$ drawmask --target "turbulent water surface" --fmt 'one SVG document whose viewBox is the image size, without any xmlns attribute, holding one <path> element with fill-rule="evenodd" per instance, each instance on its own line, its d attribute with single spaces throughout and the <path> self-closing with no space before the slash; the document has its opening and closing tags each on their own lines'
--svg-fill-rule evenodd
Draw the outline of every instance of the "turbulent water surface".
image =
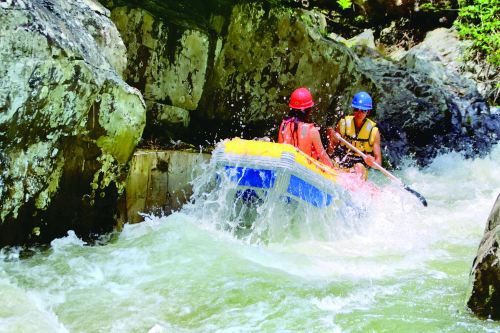
<svg viewBox="0 0 500 333">
<path fill-rule="evenodd" d="M 88 246 L 70 232 L 67 237 L 53 241 L 49 249 L 28 251 L 19 249 L 3 249 L 0 254 L 0 332 L 339 332 L 500 332 L 500 323 L 476 319 L 464 307 L 469 271 L 485 226 L 486 219 L 500 190 L 498 167 L 500 163 L 500 146 L 487 157 L 468 161 L 457 154 L 442 155 L 423 171 L 409 166 L 397 174 L 428 199 L 429 207 L 425 208 L 410 194 L 395 187 L 374 173 L 372 179 L 381 186 L 380 195 L 351 211 L 316 211 L 299 205 L 267 202 L 250 211 L 243 205 L 235 208 L 224 187 L 207 193 L 211 170 L 195 182 L 196 200 L 168 217 L 147 216 L 141 224 L 129 225 L 99 246 Z"/>
</svg>

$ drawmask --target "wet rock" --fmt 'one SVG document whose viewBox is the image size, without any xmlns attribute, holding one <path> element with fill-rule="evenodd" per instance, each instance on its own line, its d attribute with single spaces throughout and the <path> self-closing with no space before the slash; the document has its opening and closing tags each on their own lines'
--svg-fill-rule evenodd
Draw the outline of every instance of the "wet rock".
<svg viewBox="0 0 500 333">
<path fill-rule="evenodd" d="M 54 237 L 65 235 L 68 229 L 73 229 L 85 237 L 95 232 L 112 230 L 116 199 L 123 188 L 127 164 L 142 133 L 145 120 L 145 108 L 140 92 L 126 84 L 121 77 L 126 65 L 125 47 L 114 25 L 108 17 L 109 12 L 96 1 L 82 0 L 69 2 L 60 0 L 33 1 L 9 0 L 0 3 L 0 156 L 0 245 L 50 241 Z"/>
<path fill-rule="evenodd" d="M 193 152 L 175 151 L 154 151 L 138 150 L 133 156 L 125 190 L 126 195 L 124 197 L 125 203 L 121 212 L 122 216 L 122 223 L 134 223 L 144 220 L 140 214 L 168 214 L 172 211 L 180 208 L 189 198 L 192 193 L 191 181 L 200 174 L 202 163 L 209 160 L 210 155 Z"/>
<path fill-rule="evenodd" d="M 478 63 L 478 61 L 466 58 L 467 50 L 473 42 L 466 40 L 459 40 L 457 31 L 453 28 L 450 29 L 440 28 L 429 32 L 423 42 L 418 46 L 423 50 L 438 54 L 442 63 L 463 78 L 476 86 L 478 92 L 488 100 L 497 103 L 500 99 L 500 89 L 496 87 L 500 71 L 499 67 L 485 63 Z"/>
<path fill-rule="evenodd" d="M 208 51 L 208 37 L 205 33 L 198 30 L 184 29 L 179 31 L 161 20 L 154 17 L 146 11 L 141 9 L 132 9 L 125 7 L 120 7 L 112 10 L 111 16 L 127 46 L 127 54 L 128 62 L 132 65 L 127 68 L 125 76 L 128 83 L 144 92 L 145 101 L 170 101 L 172 106 L 189 110 L 197 109 L 206 76 Z"/>
<path fill-rule="evenodd" d="M 500 320 L 500 195 L 499 195 L 488 218 L 485 233 L 479 247 L 478 252 L 471 269 L 469 285 L 467 296 L 467 306 L 478 316 L 482 318 L 488 318 L 496 320 Z"/>
<path fill-rule="evenodd" d="M 126 82 L 142 91 L 147 105 L 147 125 L 145 131 L 145 138 L 156 137 L 169 139 L 180 135 L 190 122 L 190 111 L 198 109 L 207 74 L 209 47 L 209 39 L 207 32 L 197 29 L 180 27 L 164 19 L 155 17 L 144 9 L 118 7 L 112 9 L 111 16 L 127 46 L 127 58 L 130 65 L 125 72 Z"/>
<path fill-rule="evenodd" d="M 130 65 L 126 71 L 129 82 L 139 87 L 144 93 L 148 102 L 148 124 L 144 135 L 147 140 L 158 139 L 166 145 L 172 139 L 203 145 L 221 138 L 236 136 L 247 138 L 264 136 L 275 137 L 278 123 L 288 110 L 287 103 L 290 92 L 299 86 L 309 87 L 318 103 L 312 119 L 322 127 L 333 125 L 344 114 L 350 112 L 350 100 L 356 91 L 365 90 L 374 95 L 377 105 L 373 115 L 380 124 L 384 154 L 391 164 L 397 165 L 403 157 L 411 155 L 423 166 L 441 151 L 452 150 L 464 151 L 467 157 L 485 153 L 498 141 L 500 131 L 499 115 L 489 111 L 489 105 L 478 90 L 474 81 L 465 77 L 457 60 L 464 44 L 457 44 L 447 29 L 441 29 L 429 34 L 423 43 L 411 49 L 398 52 L 397 60 L 384 58 L 377 49 L 369 30 L 366 44 L 349 48 L 349 42 L 334 34 L 327 34 L 324 14 L 312 8 L 313 3 L 307 9 L 274 7 L 259 3 L 243 3 L 227 5 L 231 10 L 224 14 L 214 5 L 212 18 L 204 20 L 206 26 L 193 26 L 192 21 L 180 23 L 165 8 L 182 10 L 174 5 L 163 7 L 148 6 L 155 1 L 147 1 L 144 6 L 153 12 L 123 7 L 113 7 L 112 15 L 127 42 Z M 412 30 L 411 20 L 403 17 L 381 37 L 387 38 L 401 26 Z M 196 43 L 185 43 L 188 35 Z M 414 45 L 415 41 L 411 40 L 405 47 Z M 127 1 L 119 1 L 120 6 Z"/>
<path fill-rule="evenodd" d="M 428 54 L 427 58 L 433 61 L 434 58 L 444 66 L 448 68 L 448 73 L 452 73 L 455 75 L 459 75 L 463 66 L 463 57 L 468 47 L 471 47 L 471 42 L 466 40 L 462 41 L 458 39 L 458 34 L 455 29 L 440 28 L 427 32 L 424 40 L 421 43 L 414 47 L 412 51 L 422 53 Z M 467 84 L 472 86 L 471 80 L 468 80 Z"/>
<path fill-rule="evenodd" d="M 309 87 L 317 103 L 317 110 L 313 115 L 315 121 L 323 125 L 329 123 L 329 118 L 335 117 L 340 106 L 339 99 L 343 102 L 350 98 L 353 92 L 364 84 L 364 77 L 355 65 L 353 53 L 343 44 L 324 37 L 318 28 L 322 24 L 321 13 L 277 8 L 267 9 L 261 5 L 255 3 L 237 5 L 233 8 L 224 42 L 215 63 L 213 73 L 207 82 L 202 99 L 205 115 L 209 118 L 217 117 L 236 126 L 236 121 L 244 123 L 247 127 L 243 132 L 249 137 L 266 135 L 276 137 L 275 127 L 268 128 L 266 132 L 252 132 L 247 128 L 264 123 L 277 124 L 288 111 L 287 105 L 290 93 L 299 86 Z"/>
<path fill-rule="evenodd" d="M 445 141 L 448 148 L 462 150 L 469 156 L 489 151 L 492 146 L 498 142 L 500 122 L 499 117 L 491 113 L 486 98 L 478 91 L 476 82 L 463 74 L 463 55 L 469 44 L 458 40 L 456 32 L 452 29 L 439 28 L 428 33 L 424 41 L 410 50 L 402 61 L 408 68 L 413 69 L 427 77 L 427 82 L 441 90 L 446 103 L 447 111 L 451 113 L 452 129 L 449 139 Z M 457 142 L 456 146 L 447 143 Z M 445 109 L 443 104 L 440 109 Z"/>
<path fill-rule="evenodd" d="M 421 164 L 426 164 L 439 152 L 449 150 L 463 151 L 466 156 L 475 156 L 488 152 L 500 136 L 500 116 L 490 112 L 488 103 L 482 95 L 478 92 L 474 81 L 463 77 L 459 71 L 460 65 L 455 62 L 462 48 L 455 44 L 447 42 L 450 36 L 443 35 L 438 31 L 430 35 L 430 40 L 418 45 L 411 49 L 397 62 L 371 57 L 360 57 L 360 65 L 375 84 L 376 116 L 379 123 L 383 139 L 384 153 L 392 164 L 396 164 L 404 155 L 411 155 Z"/>
<path fill-rule="evenodd" d="M 352 52 L 343 44 L 326 38 L 320 31 L 326 31 L 326 19 L 320 12 L 266 6 L 260 2 L 231 5 L 227 16 L 214 14 L 209 21 L 209 28 L 178 23 L 167 11 L 156 10 L 151 13 L 144 10 L 125 7 L 111 7 L 112 17 L 122 34 L 128 49 L 129 66 L 126 71 L 127 82 L 137 87 L 143 92 L 148 105 L 148 122 L 144 138 L 155 137 L 166 143 L 172 138 L 199 144 L 219 138 L 237 135 L 247 137 L 270 135 L 274 137 L 276 124 L 288 110 L 287 103 L 290 92 L 301 85 L 310 87 L 319 103 L 315 119 L 318 123 L 327 124 L 327 119 L 335 116 L 338 100 L 347 98 L 357 86 L 362 85 L 362 76 L 354 65 Z M 184 128 L 186 120 L 189 128 Z"/>
<path fill-rule="evenodd" d="M 184 109 L 169 105 L 163 105 L 156 103 L 150 108 L 152 114 L 156 114 L 156 121 L 163 123 L 165 126 L 172 125 L 181 125 L 185 127 L 189 126 L 190 119 L 189 112 Z"/>
</svg>

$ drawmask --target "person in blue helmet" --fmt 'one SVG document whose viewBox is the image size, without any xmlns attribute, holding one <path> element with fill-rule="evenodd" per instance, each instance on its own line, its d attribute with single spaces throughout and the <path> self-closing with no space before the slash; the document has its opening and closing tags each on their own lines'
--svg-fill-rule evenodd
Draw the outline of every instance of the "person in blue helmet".
<svg viewBox="0 0 500 333">
<path fill-rule="evenodd" d="M 366 92 L 362 91 L 355 94 L 352 100 L 351 106 L 353 110 L 353 114 L 341 118 L 337 124 L 335 130 L 331 127 L 327 128 L 328 146 L 327 151 L 330 156 L 338 167 L 348 169 L 361 175 L 362 179 L 367 179 L 367 167 L 373 167 L 375 162 L 381 165 L 382 161 L 380 133 L 376 123 L 367 117 L 373 108 L 373 102 L 371 96 Z M 362 157 L 348 148 L 335 137 L 335 131 L 366 155 L 366 159 Z"/>
</svg>

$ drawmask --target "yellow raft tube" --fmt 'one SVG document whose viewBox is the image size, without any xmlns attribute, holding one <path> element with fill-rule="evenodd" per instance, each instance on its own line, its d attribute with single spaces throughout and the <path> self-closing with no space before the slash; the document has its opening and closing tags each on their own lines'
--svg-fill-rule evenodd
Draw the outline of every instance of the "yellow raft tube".
<svg viewBox="0 0 500 333">
<path fill-rule="evenodd" d="M 218 168 L 241 193 L 249 193 L 249 191 L 254 195 L 273 193 L 285 199 L 299 200 L 320 208 L 327 207 L 333 204 L 338 200 L 350 201 L 350 194 L 346 189 L 342 171 L 330 168 L 310 157 L 291 145 L 260 141 L 236 139 L 222 141 L 213 152 L 212 157 Z"/>
</svg>

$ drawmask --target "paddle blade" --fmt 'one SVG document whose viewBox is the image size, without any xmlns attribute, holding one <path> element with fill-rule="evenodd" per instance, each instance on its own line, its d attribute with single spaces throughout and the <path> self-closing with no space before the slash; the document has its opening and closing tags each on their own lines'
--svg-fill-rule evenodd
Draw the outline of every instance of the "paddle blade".
<svg viewBox="0 0 500 333">
<path fill-rule="evenodd" d="M 404 185 L 404 189 L 416 196 L 420 201 L 423 205 L 425 207 L 427 207 L 427 202 L 424 196 L 419 193 L 408 186 L 406 185 Z"/>
</svg>

